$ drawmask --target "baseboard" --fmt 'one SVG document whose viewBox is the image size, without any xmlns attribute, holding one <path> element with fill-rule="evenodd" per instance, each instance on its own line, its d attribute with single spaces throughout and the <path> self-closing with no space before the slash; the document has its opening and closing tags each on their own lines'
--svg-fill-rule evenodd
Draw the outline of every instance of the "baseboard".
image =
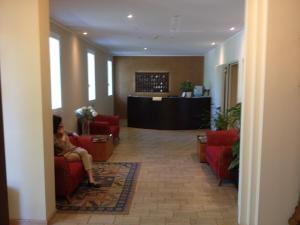
<svg viewBox="0 0 300 225">
<path fill-rule="evenodd" d="M 30 220 L 14 219 L 10 219 L 10 225 L 48 225 L 49 223 L 47 221 L 43 220 Z"/>
<path fill-rule="evenodd" d="M 31 220 L 15 219 L 10 219 L 10 224 L 8 225 L 49 225 L 51 220 L 53 219 L 56 213 L 56 209 L 49 217 L 47 221 L 45 220 Z"/>
</svg>

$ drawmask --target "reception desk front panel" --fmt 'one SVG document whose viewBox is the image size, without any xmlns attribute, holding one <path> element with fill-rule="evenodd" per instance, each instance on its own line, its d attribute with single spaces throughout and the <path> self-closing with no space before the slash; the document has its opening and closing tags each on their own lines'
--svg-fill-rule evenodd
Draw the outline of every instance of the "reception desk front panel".
<svg viewBox="0 0 300 225">
<path fill-rule="evenodd" d="M 152 97 L 138 97 L 128 96 L 127 100 L 128 120 L 128 126 L 130 127 L 154 129 L 176 130 L 199 129 L 210 129 L 210 120 L 211 98 L 209 97 L 190 98 L 172 97 L 164 97 L 159 101 L 154 101 Z"/>
</svg>

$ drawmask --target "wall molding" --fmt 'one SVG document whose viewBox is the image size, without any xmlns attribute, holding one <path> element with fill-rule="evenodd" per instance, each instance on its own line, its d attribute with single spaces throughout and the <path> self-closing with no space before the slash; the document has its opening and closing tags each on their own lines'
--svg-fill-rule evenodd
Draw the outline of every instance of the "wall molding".
<svg viewBox="0 0 300 225">
<path fill-rule="evenodd" d="M 10 221 L 10 225 L 49 225 L 50 223 L 51 222 L 47 222 L 46 220 L 31 220 L 15 219 L 11 219 Z"/>
</svg>

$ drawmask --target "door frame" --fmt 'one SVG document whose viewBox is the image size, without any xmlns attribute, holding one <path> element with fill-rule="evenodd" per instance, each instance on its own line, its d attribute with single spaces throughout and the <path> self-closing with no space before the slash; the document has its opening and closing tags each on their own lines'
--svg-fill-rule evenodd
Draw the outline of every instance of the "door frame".
<svg viewBox="0 0 300 225">
<path fill-rule="evenodd" d="M 2 97 L 1 88 L 0 90 L 0 198 L 1 208 L 0 212 L 1 224 L 9 224 L 9 216 L 8 205 L 7 186 L 6 173 L 5 154 L 4 136 L 3 123 L 2 104 Z M 0 74 L 0 88 L 1 86 L 1 72 Z"/>
</svg>

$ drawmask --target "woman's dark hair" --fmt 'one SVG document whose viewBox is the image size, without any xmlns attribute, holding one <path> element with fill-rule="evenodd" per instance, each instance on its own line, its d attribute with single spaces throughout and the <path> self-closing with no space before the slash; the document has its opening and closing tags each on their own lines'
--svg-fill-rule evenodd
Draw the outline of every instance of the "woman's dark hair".
<svg viewBox="0 0 300 225">
<path fill-rule="evenodd" d="M 53 133 L 56 134 L 60 124 L 62 122 L 62 118 L 59 116 L 53 115 Z"/>
</svg>

